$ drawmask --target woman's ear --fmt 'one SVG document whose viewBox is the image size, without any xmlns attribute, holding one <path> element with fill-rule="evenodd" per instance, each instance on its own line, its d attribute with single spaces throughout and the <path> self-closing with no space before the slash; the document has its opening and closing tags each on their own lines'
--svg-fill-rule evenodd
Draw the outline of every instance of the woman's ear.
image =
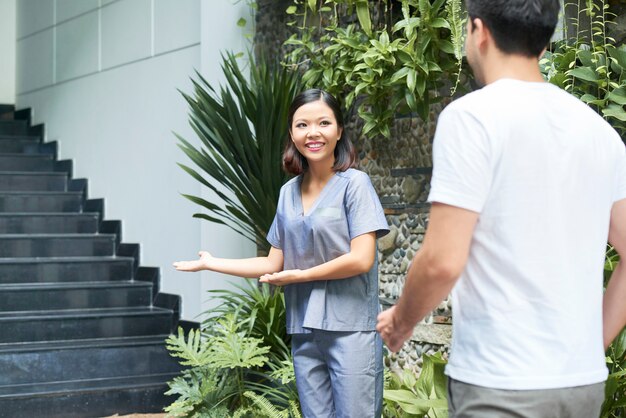
<svg viewBox="0 0 626 418">
<path fill-rule="evenodd" d="M 341 139 L 343 132 L 343 127 L 339 127 L 338 130 L 338 135 L 339 133 L 337 140 L 339 141 Z"/>
</svg>

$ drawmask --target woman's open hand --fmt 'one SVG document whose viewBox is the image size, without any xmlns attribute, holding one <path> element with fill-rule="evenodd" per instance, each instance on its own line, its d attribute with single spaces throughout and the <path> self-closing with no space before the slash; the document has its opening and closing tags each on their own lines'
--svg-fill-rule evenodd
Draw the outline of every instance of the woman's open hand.
<svg viewBox="0 0 626 418">
<path fill-rule="evenodd" d="M 266 274 L 260 277 L 259 281 L 262 283 L 268 283 L 277 286 L 282 286 L 301 282 L 306 281 L 305 275 L 302 270 L 296 269 L 291 270 L 286 270 L 270 274 Z"/>
<path fill-rule="evenodd" d="M 213 258 L 211 254 L 205 251 L 199 251 L 199 260 L 187 261 L 182 261 L 174 262 L 173 265 L 178 271 L 194 272 L 208 269 L 209 263 L 212 258 Z"/>
</svg>

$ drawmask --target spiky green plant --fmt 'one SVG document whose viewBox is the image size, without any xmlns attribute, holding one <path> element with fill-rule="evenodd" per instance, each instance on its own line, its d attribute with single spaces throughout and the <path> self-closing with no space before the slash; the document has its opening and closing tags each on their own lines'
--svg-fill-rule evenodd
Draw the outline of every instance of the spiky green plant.
<svg viewBox="0 0 626 418">
<path fill-rule="evenodd" d="M 257 244 L 262 249 L 269 250 L 269 245 L 265 238 L 275 214 L 280 188 L 288 178 L 281 168 L 281 155 L 288 131 L 287 116 L 289 105 L 301 88 L 299 78 L 287 69 L 262 58 L 255 60 L 251 57 L 246 73 L 233 54 L 227 54 L 223 59 L 222 69 L 227 83 L 217 88 L 197 73 L 197 80 L 193 80 L 194 92 L 190 94 L 182 93 L 189 105 L 189 120 L 201 143 L 198 147 L 178 135 L 179 146 L 200 171 L 180 163 L 181 168 L 217 195 L 224 203 L 215 203 L 201 197 L 184 194 L 186 198 L 203 207 L 209 213 L 196 213 L 194 217 L 225 225 Z"/>
<path fill-rule="evenodd" d="M 438 352 L 434 355 L 423 355 L 423 364 L 419 377 L 415 377 L 410 371 L 404 370 L 399 374 L 390 373 L 384 393 L 384 399 L 385 407 L 384 416 L 391 418 L 407 418 L 416 416 L 434 418 L 447 418 L 448 414 L 447 395 L 447 379 L 444 372 L 446 362 Z"/>
</svg>

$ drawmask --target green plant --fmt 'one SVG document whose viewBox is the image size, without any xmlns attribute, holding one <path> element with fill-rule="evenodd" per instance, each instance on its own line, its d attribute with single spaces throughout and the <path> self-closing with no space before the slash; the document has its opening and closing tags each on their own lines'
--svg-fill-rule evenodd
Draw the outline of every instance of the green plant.
<svg viewBox="0 0 626 418">
<path fill-rule="evenodd" d="M 626 103 L 626 49 L 615 45 L 615 41 L 607 35 L 607 27 L 612 24 L 614 15 L 609 11 L 609 4 L 603 0 L 596 1 L 586 0 L 581 10 L 579 2 L 565 1 L 565 10 L 575 16 L 564 20 L 564 33 L 570 33 L 569 28 L 574 28 L 575 36 L 570 39 L 565 39 L 555 42 L 539 63 L 547 80 L 571 93 L 593 108 L 609 122 L 622 136 L 626 131 L 626 112 L 623 107 Z M 584 15 L 590 20 L 588 26 L 583 24 L 579 16 Z"/>
<path fill-rule="evenodd" d="M 176 401 L 165 410 L 174 416 L 202 417 L 225 416 L 256 417 L 265 416 L 259 401 L 273 405 L 276 410 L 290 410 L 298 405 L 298 400 L 289 345 L 284 326 L 284 300 L 281 292 L 271 292 L 268 284 L 257 286 L 249 281 L 247 286 L 239 286 L 239 291 L 214 291 L 211 298 L 219 303 L 217 309 L 208 312 L 213 316 L 203 323 L 202 331 L 191 330 L 186 337 L 180 328 L 178 334 L 167 339 L 167 347 L 172 356 L 179 358 L 182 365 L 187 367 L 181 376 L 170 382 L 168 394 L 177 396 Z M 254 393 L 256 397 L 251 397 L 248 392 Z"/>
<path fill-rule="evenodd" d="M 412 372 L 403 369 L 399 375 L 391 372 L 384 393 L 384 416 L 390 418 L 406 418 L 415 417 L 448 418 L 447 393 L 447 379 L 444 373 L 446 361 L 438 353 L 432 356 L 423 354 L 423 364 L 419 377 L 415 377 Z"/>
<path fill-rule="evenodd" d="M 605 389 L 605 399 L 601 413 L 601 418 L 613 418 L 626 416 L 626 328 L 616 338 L 606 351 L 606 361 L 609 373 Z M 620 260 L 619 255 L 613 247 L 608 244 L 605 258 L 604 277 L 606 286 L 611 275 Z"/>
<path fill-rule="evenodd" d="M 293 49 L 286 63 L 293 68 L 305 68 L 303 79 L 307 86 L 321 86 L 338 97 L 345 97 L 346 109 L 356 104 L 358 113 L 364 122 L 362 134 L 390 136 L 390 126 L 396 112 L 416 112 L 425 120 L 428 116 L 430 105 L 444 98 L 439 92 L 446 82 L 452 85 L 452 93 L 457 87 L 462 65 L 463 19 L 460 0 L 401 0 L 400 16 L 394 14 L 394 2 L 385 0 L 370 3 L 366 0 L 294 0 L 294 4 L 287 9 L 287 13 L 294 16 L 298 31 L 284 43 Z M 356 13 L 359 24 L 347 23 L 345 17 Z M 371 19 L 373 12 L 381 16 L 376 20 Z"/>
<path fill-rule="evenodd" d="M 212 86 L 198 73 L 198 81 L 193 80 L 194 95 L 182 93 L 190 108 L 189 114 L 190 124 L 200 139 L 202 145 L 198 148 L 178 135 L 179 146 L 189 158 L 206 176 L 183 164 L 178 164 L 181 168 L 217 195 L 224 203 L 221 205 L 196 196 L 183 196 L 205 208 L 209 213 L 197 213 L 193 216 L 225 225 L 254 242 L 264 251 L 270 248 L 265 238 L 275 214 L 280 188 L 288 178 L 281 168 L 281 158 L 283 146 L 288 131 L 287 114 L 290 103 L 301 88 L 297 76 L 280 65 L 273 65 L 263 58 L 255 61 L 250 57 L 249 74 L 245 74 L 234 55 L 228 54 L 223 61 L 222 67 L 227 83 L 218 90 Z"/>
<path fill-rule="evenodd" d="M 209 291 L 213 299 L 220 302 L 218 306 L 211 311 L 211 315 L 203 323 L 204 327 L 209 327 L 215 317 L 219 317 L 230 314 L 235 314 L 240 322 L 241 327 L 246 330 L 247 334 L 259 338 L 263 341 L 263 345 L 271 347 L 271 354 L 277 362 L 289 358 L 290 346 L 290 337 L 285 328 L 286 319 L 284 295 L 280 289 L 273 289 L 267 284 L 259 285 L 255 282 L 247 281 L 242 285 L 233 285 L 238 291 L 226 290 L 215 290 Z"/>
</svg>

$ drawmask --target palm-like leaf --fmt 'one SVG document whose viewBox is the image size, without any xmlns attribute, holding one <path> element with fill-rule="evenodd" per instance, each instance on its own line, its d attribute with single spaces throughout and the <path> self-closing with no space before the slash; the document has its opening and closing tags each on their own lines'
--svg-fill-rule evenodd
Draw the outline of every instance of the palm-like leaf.
<svg viewBox="0 0 626 418">
<path fill-rule="evenodd" d="M 270 248 L 265 239 L 275 213 L 280 187 L 288 178 L 281 168 L 281 157 L 283 145 L 287 135 L 287 114 L 290 103 L 301 88 L 297 75 L 278 65 L 273 65 L 262 59 L 254 63 L 251 57 L 249 75 L 245 75 L 234 55 L 230 54 L 223 57 L 222 67 L 227 84 L 216 89 L 199 74 L 193 82 L 194 90 L 192 95 L 182 93 L 189 105 L 189 118 L 191 126 L 200 139 L 202 145 L 198 148 L 178 135 L 179 146 L 200 171 L 198 171 L 180 163 L 181 168 L 217 195 L 223 202 L 218 203 L 188 195 L 184 196 L 207 210 L 210 214 L 198 213 L 193 216 L 228 226 L 266 250 Z"/>
</svg>

